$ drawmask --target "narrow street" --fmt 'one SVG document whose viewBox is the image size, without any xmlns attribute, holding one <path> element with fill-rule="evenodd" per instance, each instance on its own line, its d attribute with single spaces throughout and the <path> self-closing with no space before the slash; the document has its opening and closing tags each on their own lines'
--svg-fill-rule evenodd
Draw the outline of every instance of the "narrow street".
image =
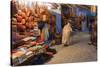
<svg viewBox="0 0 100 67">
<path fill-rule="evenodd" d="M 78 32 L 80 33 L 76 33 L 75 36 L 74 34 L 71 40 L 72 41 L 70 45 L 71 46 L 65 47 L 61 45 L 58 46 L 58 45 L 53 48 L 56 48 L 57 52 L 52 59 L 48 62 L 45 64 L 51 64 L 66 63 L 81 62 L 96 61 L 97 60 L 97 56 L 96 47 L 92 45 L 88 45 L 89 39 L 89 35 L 90 34 L 86 33 Z"/>
</svg>

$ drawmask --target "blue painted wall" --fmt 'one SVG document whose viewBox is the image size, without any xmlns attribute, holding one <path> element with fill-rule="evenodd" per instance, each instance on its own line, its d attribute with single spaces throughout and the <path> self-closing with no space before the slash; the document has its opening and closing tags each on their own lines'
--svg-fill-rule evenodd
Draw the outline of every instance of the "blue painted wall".
<svg viewBox="0 0 100 67">
<path fill-rule="evenodd" d="M 57 16 L 56 17 L 56 33 L 61 34 L 62 30 L 62 27 L 61 24 L 62 26 L 61 21 L 61 14 L 59 14 L 55 12 L 53 12 L 53 15 Z"/>
<path fill-rule="evenodd" d="M 79 15 L 81 14 L 85 16 L 86 17 L 87 16 L 91 16 L 93 14 L 88 10 L 87 10 L 80 8 L 77 7 L 76 10 L 76 15 L 80 16 Z M 87 22 L 87 18 L 85 18 L 82 22 L 82 32 L 88 32 L 89 31 L 87 27 L 87 23 L 90 23 L 88 22 Z"/>
</svg>

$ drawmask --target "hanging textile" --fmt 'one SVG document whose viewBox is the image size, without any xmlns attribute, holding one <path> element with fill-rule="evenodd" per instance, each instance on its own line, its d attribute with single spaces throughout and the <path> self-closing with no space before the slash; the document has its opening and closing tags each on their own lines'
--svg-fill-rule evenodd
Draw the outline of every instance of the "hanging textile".
<svg viewBox="0 0 100 67">
<path fill-rule="evenodd" d="M 55 22 L 56 26 L 56 33 L 61 33 L 62 29 L 61 24 L 61 14 L 59 14 L 55 12 L 53 12 L 53 15 L 57 16 L 56 17 L 56 24 Z"/>
<path fill-rule="evenodd" d="M 44 34 L 44 40 L 47 41 L 49 37 L 48 25 L 46 23 L 45 25 L 42 30 L 42 31 Z"/>
<path fill-rule="evenodd" d="M 59 14 L 57 14 L 56 19 L 56 33 L 61 33 L 61 15 Z"/>
</svg>

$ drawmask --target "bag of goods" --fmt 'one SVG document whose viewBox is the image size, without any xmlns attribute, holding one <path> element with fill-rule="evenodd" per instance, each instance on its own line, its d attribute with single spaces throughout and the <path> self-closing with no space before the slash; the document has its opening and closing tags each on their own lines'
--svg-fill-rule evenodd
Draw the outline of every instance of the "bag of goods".
<svg viewBox="0 0 100 67">
<path fill-rule="evenodd" d="M 40 14 L 44 13 L 45 11 L 42 6 L 40 9 Z"/>
<path fill-rule="evenodd" d="M 21 24 L 17 24 L 17 27 L 18 31 L 23 32 L 21 31 L 25 31 L 26 27 L 26 26 Z"/>
<path fill-rule="evenodd" d="M 18 18 L 16 18 L 18 22 L 21 22 L 22 20 L 22 16 L 18 16 L 20 15 L 16 16 Z"/>
<path fill-rule="evenodd" d="M 23 11 L 21 14 L 22 18 L 26 18 L 26 15 Z"/>
<path fill-rule="evenodd" d="M 23 24 L 27 23 L 25 21 L 25 19 L 22 19 L 21 23 Z"/>
<path fill-rule="evenodd" d="M 30 21 L 34 20 L 33 19 L 33 16 L 29 16 L 28 19 Z"/>
<path fill-rule="evenodd" d="M 27 21 L 26 26 L 28 29 L 32 29 L 33 28 L 33 24 L 28 22 Z"/>
</svg>

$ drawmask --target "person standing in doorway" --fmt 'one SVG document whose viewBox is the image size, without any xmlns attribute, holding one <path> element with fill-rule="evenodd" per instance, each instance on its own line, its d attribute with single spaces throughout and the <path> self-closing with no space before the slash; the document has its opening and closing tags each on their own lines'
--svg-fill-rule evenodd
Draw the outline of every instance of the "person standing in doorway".
<svg viewBox="0 0 100 67">
<path fill-rule="evenodd" d="M 97 45 L 97 20 L 94 16 L 90 21 L 91 22 L 90 29 L 90 42 L 87 44 L 92 45 L 98 46 Z"/>
<path fill-rule="evenodd" d="M 67 19 L 63 22 L 65 22 L 65 24 L 63 28 L 62 35 L 62 43 L 64 46 L 68 46 L 70 43 L 70 39 L 72 30 L 71 25 L 71 20 L 67 20 Z"/>
</svg>

